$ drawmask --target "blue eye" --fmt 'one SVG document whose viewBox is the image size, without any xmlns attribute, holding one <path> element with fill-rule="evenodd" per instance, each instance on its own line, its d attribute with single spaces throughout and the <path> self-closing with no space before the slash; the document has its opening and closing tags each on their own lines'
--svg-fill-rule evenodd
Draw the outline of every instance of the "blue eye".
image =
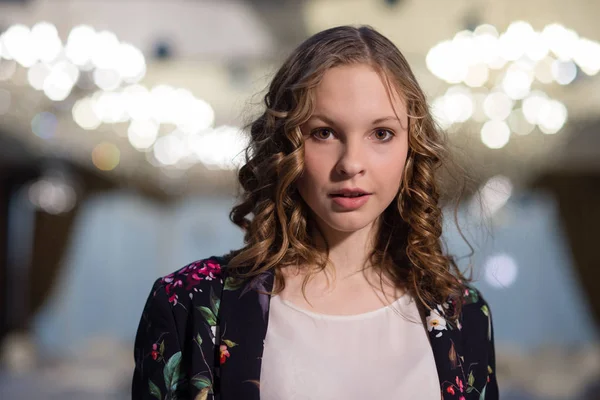
<svg viewBox="0 0 600 400">
<path fill-rule="evenodd" d="M 317 129 L 312 132 L 312 136 L 319 140 L 328 140 L 333 134 L 333 133 L 330 129 L 324 128 L 320 128 L 322 129 Z"/>
</svg>

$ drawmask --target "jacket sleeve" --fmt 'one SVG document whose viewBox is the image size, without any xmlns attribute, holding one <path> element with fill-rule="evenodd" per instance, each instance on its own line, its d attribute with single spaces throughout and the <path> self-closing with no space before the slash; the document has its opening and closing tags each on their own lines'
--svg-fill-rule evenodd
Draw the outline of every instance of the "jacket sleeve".
<svg viewBox="0 0 600 400">
<path fill-rule="evenodd" d="M 181 383 L 183 378 L 180 367 L 181 359 L 181 350 L 174 317 L 169 299 L 161 280 L 157 280 L 154 284 L 143 311 L 135 339 L 134 351 L 135 367 L 132 385 L 132 400 L 139 400 L 145 399 L 162 400 L 168 398 L 185 398 L 183 397 L 175 397 L 177 392 L 183 390 Z"/>
<path fill-rule="evenodd" d="M 479 291 L 471 286 L 465 291 L 462 315 L 462 353 L 467 361 L 464 367 L 463 378 L 468 386 L 467 393 L 475 392 L 480 400 L 499 400 L 499 393 L 496 374 L 494 335 L 491 310 L 488 304 Z"/>
<path fill-rule="evenodd" d="M 490 339 L 488 345 L 488 361 L 489 359 L 488 380 L 489 380 L 486 387 L 485 398 L 487 400 L 495 400 L 499 399 L 499 392 L 496 374 L 495 346 L 494 341 L 494 334 L 491 311 L 488 306 L 489 327 L 490 331 Z"/>
</svg>

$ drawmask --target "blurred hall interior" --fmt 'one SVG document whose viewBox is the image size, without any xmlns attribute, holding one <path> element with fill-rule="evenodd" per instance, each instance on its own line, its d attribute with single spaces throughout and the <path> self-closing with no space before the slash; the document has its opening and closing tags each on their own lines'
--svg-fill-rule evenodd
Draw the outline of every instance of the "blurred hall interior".
<svg viewBox="0 0 600 400">
<path fill-rule="evenodd" d="M 309 35 L 339 24 L 369 24 L 391 38 L 404 53 L 427 94 L 439 125 L 447 131 L 459 163 L 468 175 L 466 192 L 458 209 L 458 223 L 476 252 L 471 256 L 453 221 L 453 210 L 448 206 L 444 242 L 465 268 L 470 263 L 494 314 L 498 374 L 503 400 L 600 399 L 600 254 L 596 247 L 600 217 L 600 2 L 544 0 L 452 0 L 126 0 L 0 0 L 0 392 L 3 399 L 128 399 L 133 360 L 132 343 L 142 307 L 153 280 L 194 260 L 227 252 L 242 243 L 243 234 L 227 220 L 238 191 L 235 174 L 245 143 L 243 126 L 257 113 L 267 82 L 287 53 Z"/>
</svg>

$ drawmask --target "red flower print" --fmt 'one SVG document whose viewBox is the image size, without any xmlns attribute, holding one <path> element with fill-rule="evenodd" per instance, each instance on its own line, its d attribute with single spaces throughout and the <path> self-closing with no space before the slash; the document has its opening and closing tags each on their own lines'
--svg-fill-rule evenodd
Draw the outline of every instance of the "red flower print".
<svg viewBox="0 0 600 400">
<path fill-rule="evenodd" d="M 158 358 L 159 357 L 158 346 L 155 342 L 152 346 L 152 350 L 151 355 L 152 359 L 156 361 Z"/>
<path fill-rule="evenodd" d="M 450 385 L 447 389 L 447 392 L 451 394 L 452 395 L 456 394 L 455 393 L 455 391 L 453 387 L 451 386 Z"/>
<path fill-rule="evenodd" d="M 168 301 L 174 305 L 176 305 L 178 302 L 178 295 L 176 294 L 172 294 L 174 295 L 170 296 Z"/>
<path fill-rule="evenodd" d="M 221 365 L 224 364 L 227 358 L 230 357 L 230 354 L 228 350 L 226 345 L 220 345 L 220 363 Z"/>
</svg>

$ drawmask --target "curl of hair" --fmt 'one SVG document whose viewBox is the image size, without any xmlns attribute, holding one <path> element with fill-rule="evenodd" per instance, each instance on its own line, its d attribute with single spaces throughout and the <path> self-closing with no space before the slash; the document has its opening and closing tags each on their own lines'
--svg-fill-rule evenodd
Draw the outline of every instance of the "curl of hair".
<svg viewBox="0 0 600 400">
<path fill-rule="evenodd" d="M 239 171 L 238 178 L 242 190 L 240 202 L 231 210 L 230 220 L 244 230 L 244 247 L 228 255 L 228 268 L 240 279 L 256 277 L 268 270 L 275 270 L 275 294 L 286 286 L 280 270 L 287 266 L 317 266 L 316 270 L 308 273 L 303 284 L 303 291 L 310 275 L 324 269 L 328 262 L 328 248 L 319 248 L 311 234 L 317 228 L 309 217 L 307 206 L 294 186 L 304 169 L 304 143 L 300 126 L 310 118 L 314 108 L 314 90 L 327 70 L 336 66 L 363 63 L 370 65 L 380 74 L 390 90 L 396 90 L 405 100 L 408 116 L 409 151 L 398 198 L 382 213 L 374 248 L 369 258 L 370 264 L 398 287 L 406 288 L 427 310 L 449 299 L 460 299 L 467 281 L 449 255 L 445 254 L 441 244 L 442 213 L 436 172 L 448 157 L 443 135 L 434 122 L 424 94 L 404 57 L 393 43 L 370 27 L 342 26 L 321 32 L 306 40 L 284 63 L 274 77 L 264 98 L 265 111 L 249 125 L 250 143 L 246 151 L 246 161 Z M 454 301 L 454 317 L 460 312 L 461 301 Z"/>
</svg>

